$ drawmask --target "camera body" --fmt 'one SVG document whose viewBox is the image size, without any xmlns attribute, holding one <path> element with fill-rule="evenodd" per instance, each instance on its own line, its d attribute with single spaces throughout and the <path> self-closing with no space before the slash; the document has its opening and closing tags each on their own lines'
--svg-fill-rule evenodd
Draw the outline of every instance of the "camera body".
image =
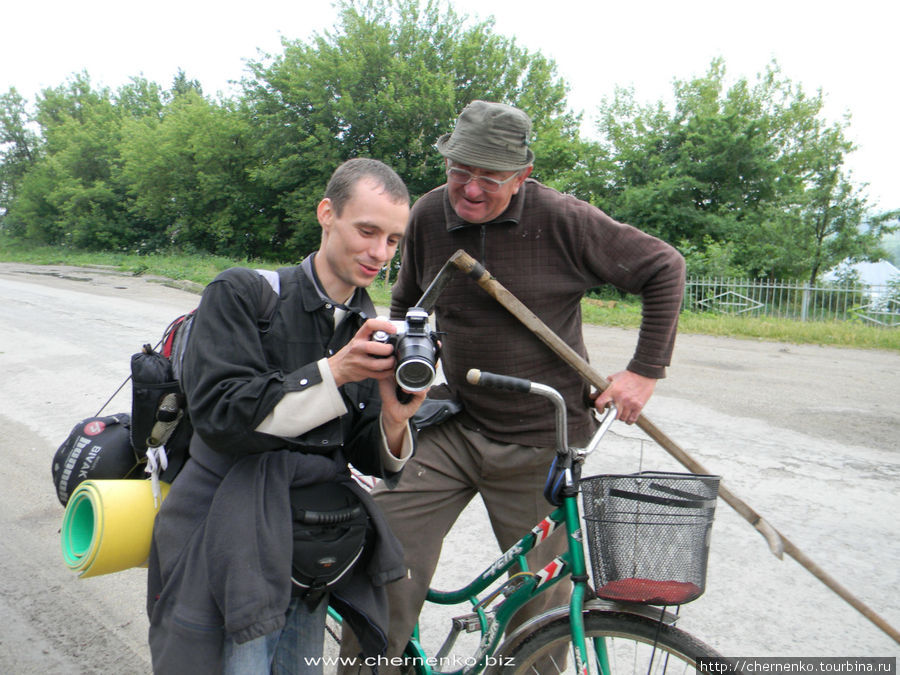
<svg viewBox="0 0 900 675">
<path fill-rule="evenodd" d="M 390 334 L 385 331 L 376 331 L 370 338 L 374 341 L 392 345 L 397 362 L 395 370 L 395 380 L 402 389 L 411 392 L 421 391 L 430 387 L 435 377 L 438 357 L 438 334 L 430 329 L 428 322 L 428 314 L 422 307 L 409 307 L 404 321 L 392 321 L 398 331 L 394 334 Z"/>
</svg>

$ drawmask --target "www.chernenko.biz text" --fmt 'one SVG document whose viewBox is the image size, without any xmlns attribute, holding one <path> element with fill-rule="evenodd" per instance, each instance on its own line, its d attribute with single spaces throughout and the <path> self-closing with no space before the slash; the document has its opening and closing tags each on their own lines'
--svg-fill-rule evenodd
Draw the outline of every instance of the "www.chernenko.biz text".
<svg viewBox="0 0 900 675">
<path fill-rule="evenodd" d="M 838 675 L 896 675 L 896 657 L 730 657 L 722 660 L 703 658 L 698 659 L 697 670 L 699 675 L 717 675 L 729 673 L 744 673 L 750 675 L 757 673 L 777 675 L 781 674 Z"/>
<path fill-rule="evenodd" d="M 472 657 L 451 655 L 444 657 L 387 657 L 383 656 L 359 658 L 355 657 L 305 657 L 306 665 L 311 666 L 357 666 L 362 665 L 368 667 L 421 667 L 425 665 L 443 670 L 449 668 L 456 670 L 466 667 L 473 667 L 479 662 Z M 484 656 L 484 666 L 513 666 L 515 662 L 512 657 L 496 656 Z"/>
</svg>

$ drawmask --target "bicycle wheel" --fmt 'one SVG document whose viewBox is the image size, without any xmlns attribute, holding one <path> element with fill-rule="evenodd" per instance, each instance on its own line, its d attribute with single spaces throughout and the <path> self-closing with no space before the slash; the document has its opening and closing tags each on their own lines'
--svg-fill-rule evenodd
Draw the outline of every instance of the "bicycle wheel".
<svg viewBox="0 0 900 675">
<path fill-rule="evenodd" d="M 593 640 L 602 638 L 606 649 L 610 674 L 639 673 L 659 675 L 693 674 L 697 659 L 704 658 L 724 663 L 724 659 L 710 647 L 682 630 L 629 613 L 592 611 L 584 616 L 586 639 L 591 660 L 591 672 L 603 672 L 594 660 Z M 526 637 L 508 654 L 503 655 L 499 672 L 505 675 L 577 673 L 573 664 L 570 627 L 568 617 L 563 616 Z"/>
</svg>

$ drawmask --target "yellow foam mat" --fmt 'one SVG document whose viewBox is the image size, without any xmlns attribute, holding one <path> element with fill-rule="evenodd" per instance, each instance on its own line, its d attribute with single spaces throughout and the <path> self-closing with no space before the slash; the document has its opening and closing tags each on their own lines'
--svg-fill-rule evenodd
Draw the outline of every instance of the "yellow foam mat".
<svg viewBox="0 0 900 675">
<path fill-rule="evenodd" d="M 62 554 L 66 565 L 82 577 L 96 576 L 147 565 L 154 521 L 158 509 L 154 504 L 150 480 L 88 480 L 81 483 L 72 494 L 66 506 L 61 531 Z M 163 499 L 168 493 L 168 483 L 159 483 Z"/>
</svg>

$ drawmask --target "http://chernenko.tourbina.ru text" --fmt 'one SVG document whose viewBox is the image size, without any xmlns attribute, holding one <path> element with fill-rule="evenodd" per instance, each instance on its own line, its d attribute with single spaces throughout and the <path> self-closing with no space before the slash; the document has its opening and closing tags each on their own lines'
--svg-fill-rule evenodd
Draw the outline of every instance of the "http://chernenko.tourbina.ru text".
<svg viewBox="0 0 900 675">
<path fill-rule="evenodd" d="M 732 673 L 771 675 L 866 675 L 897 675 L 897 657 L 726 657 L 724 664 L 721 659 L 699 658 L 697 664 L 698 675 L 714 675 Z"/>
</svg>

